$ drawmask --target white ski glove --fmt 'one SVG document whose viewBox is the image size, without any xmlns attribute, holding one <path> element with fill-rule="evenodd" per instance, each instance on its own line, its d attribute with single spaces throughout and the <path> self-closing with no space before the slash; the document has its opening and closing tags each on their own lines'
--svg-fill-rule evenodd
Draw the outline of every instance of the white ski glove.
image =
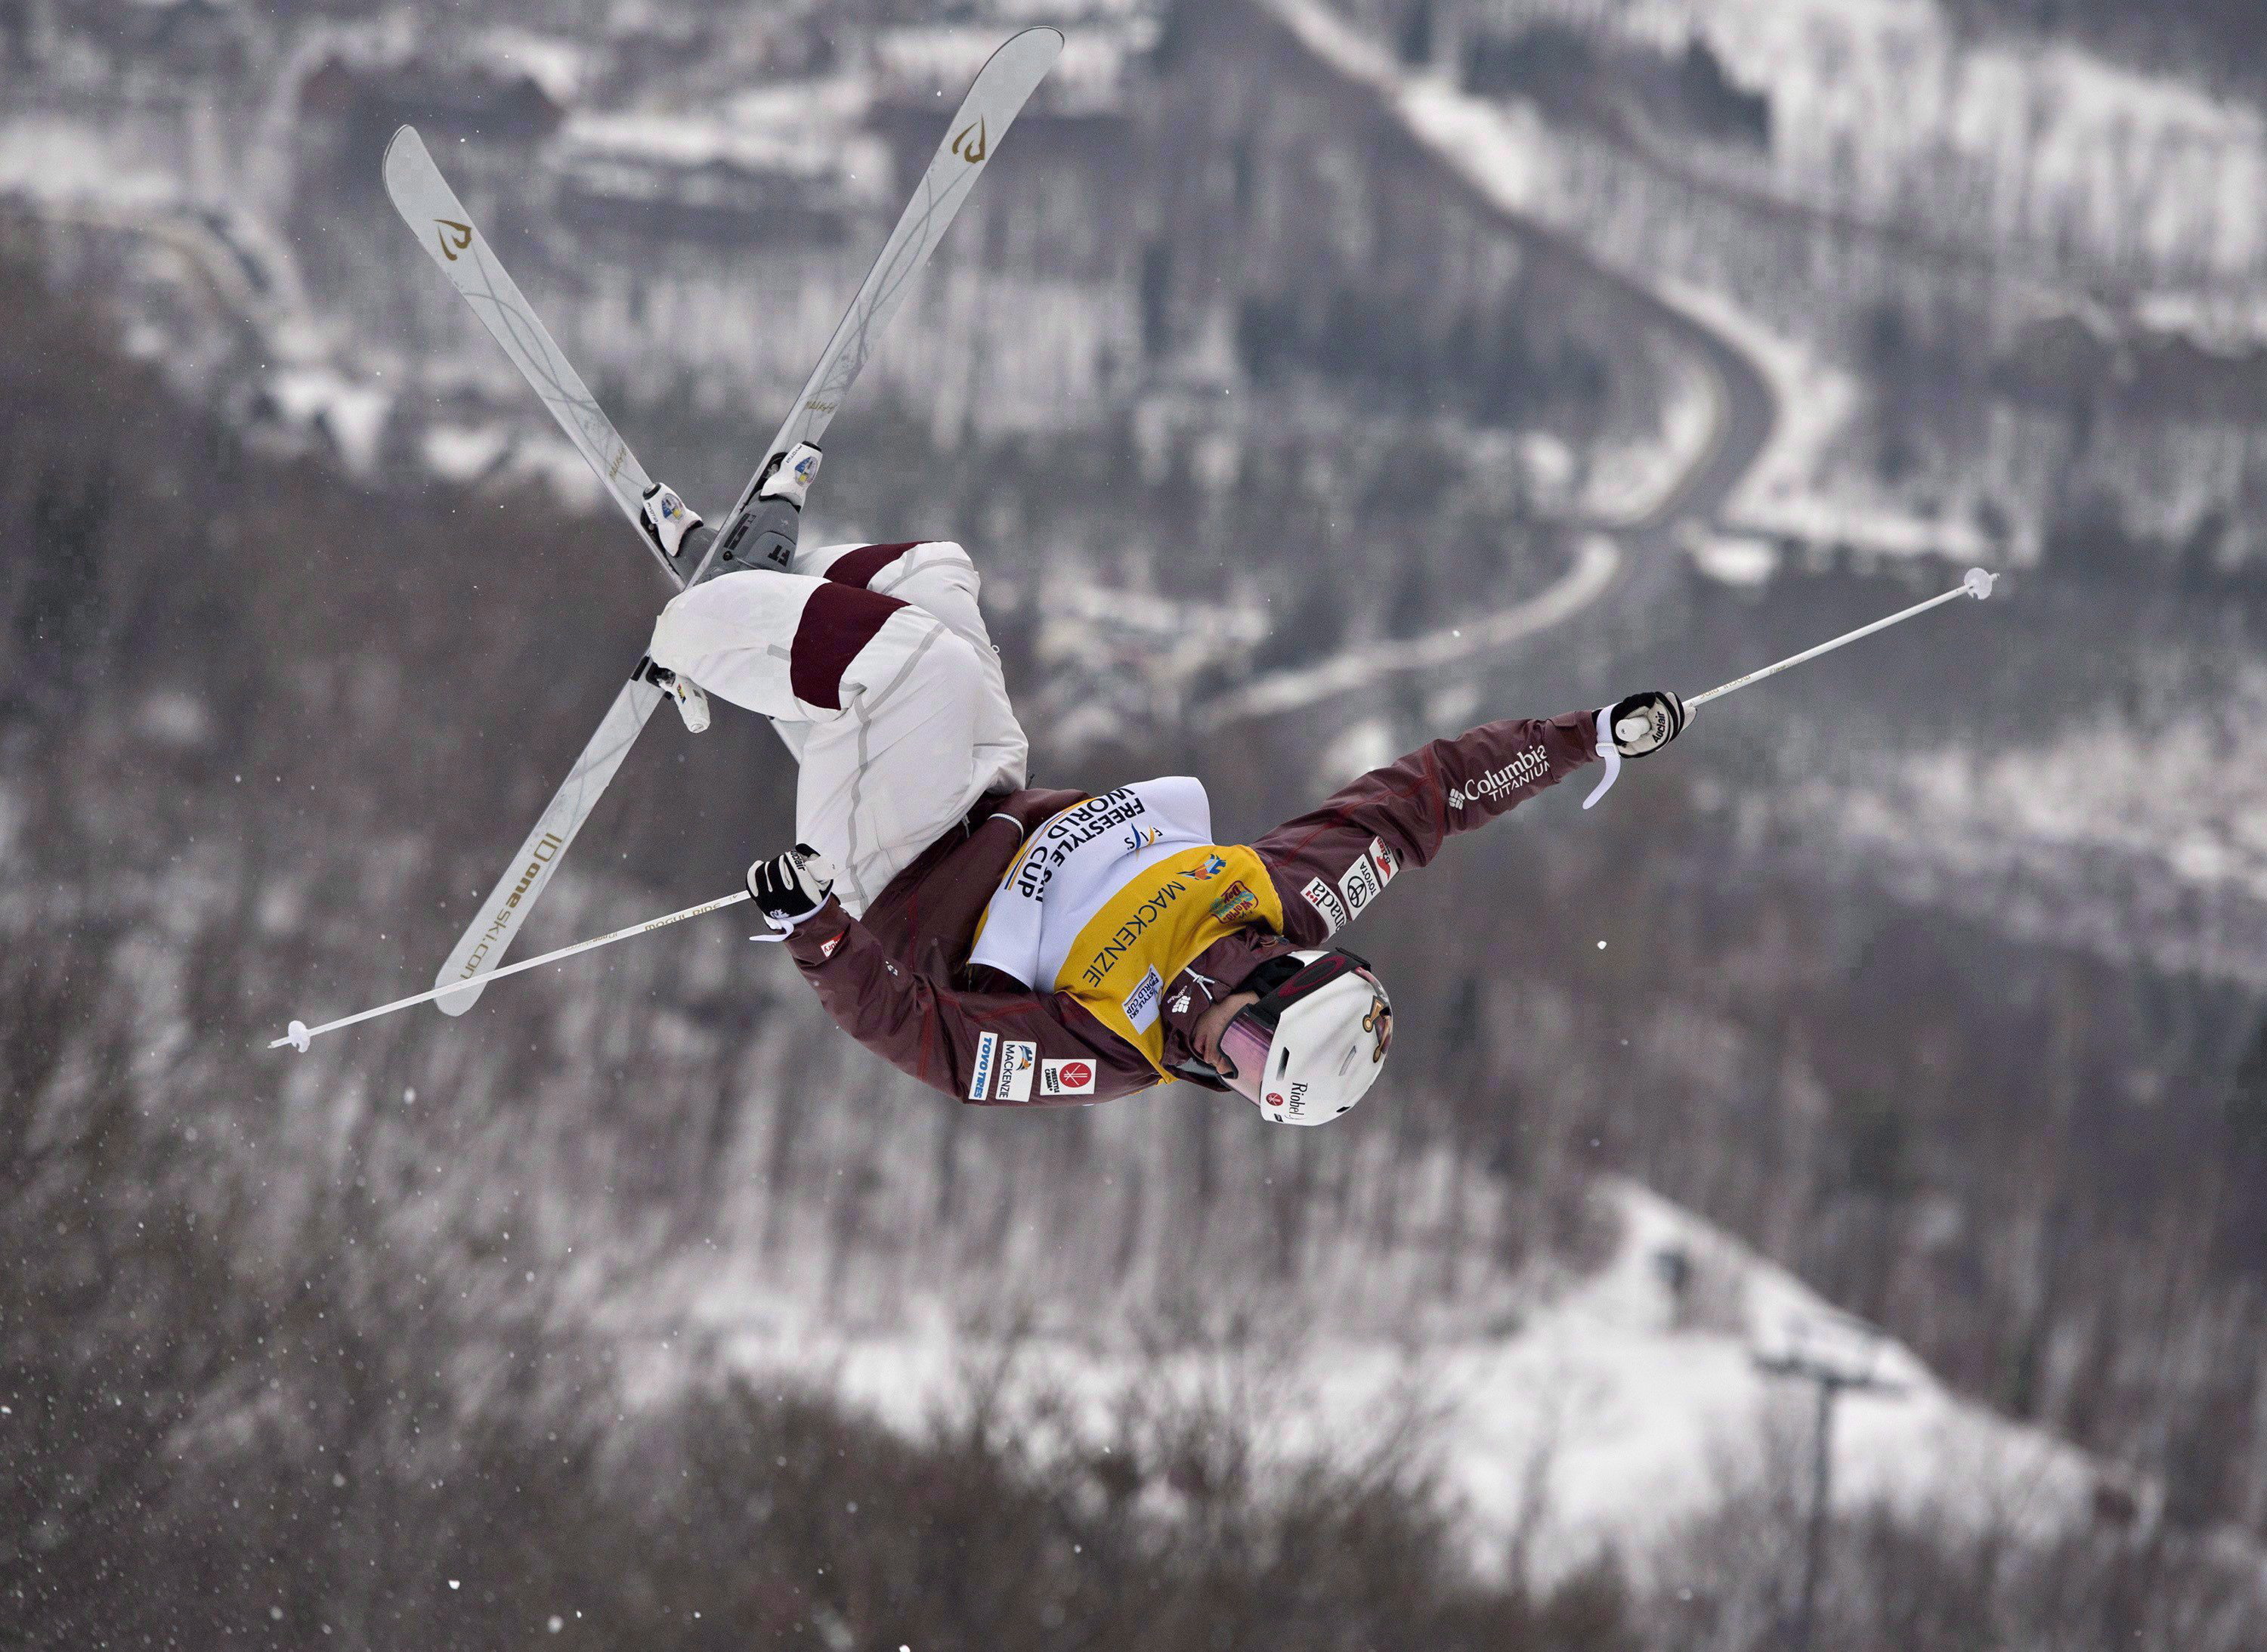
<svg viewBox="0 0 2267 1652">
<path fill-rule="evenodd" d="M 798 844 L 793 851 L 751 864 L 745 884 L 759 909 L 773 929 L 785 934 L 815 914 L 830 896 L 836 870 L 827 858 L 806 844 Z"/>
<path fill-rule="evenodd" d="M 1685 725 L 1689 716 L 1680 698 L 1671 691 L 1655 690 L 1632 694 L 1614 704 L 1606 718 L 1614 745 L 1623 756 L 1632 759 L 1653 753 L 1674 739 Z"/>
<path fill-rule="evenodd" d="M 1596 750 L 1605 765 L 1605 774 L 1581 805 L 1586 811 L 1595 806 L 1618 780 L 1622 760 L 1650 754 L 1676 738 L 1691 716 L 1680 698 L 1670 691 L 1655 690 L 1628 696 L 1596 714 Z"/>
</svg>

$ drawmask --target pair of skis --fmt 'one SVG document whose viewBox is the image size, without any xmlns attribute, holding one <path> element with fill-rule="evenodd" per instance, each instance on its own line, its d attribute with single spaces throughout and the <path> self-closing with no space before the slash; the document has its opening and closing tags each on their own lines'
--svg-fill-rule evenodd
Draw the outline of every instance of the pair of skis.
<svg viewBox="0 0 2267 1652">
<path fill-rule="evenodd" d="M 679 588 L 740 568 L 784 567 L 793 550 L 800 511 L 784 499 L 762 497 L 762 487 L 798 442 L 817 444 L 878 340 L 1013 121 L 1062 49 L 1063 35 L 1044 26 L 1023 31 L 1003 44 L 983 65 L 890 237 L 732 510 L 713 528 L 695 529 L 672 560 L 645 533 L 642 505 L 654 483 L 493 252 L 411 127 L 400 128 L 384 157 L 384 182 L 397 210 L 538 395 Z M 642 658 L 566 778 L 436 979 L 442 1010 L 456 1016 L 471 1008 L 664 694 L 646 679 Z"/>
</svg>

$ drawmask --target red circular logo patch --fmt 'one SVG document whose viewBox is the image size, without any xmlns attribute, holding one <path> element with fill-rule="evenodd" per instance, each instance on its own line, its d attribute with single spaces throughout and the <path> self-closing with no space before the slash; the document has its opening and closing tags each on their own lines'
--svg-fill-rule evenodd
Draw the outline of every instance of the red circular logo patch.
<svg viewBox="0 0 2267 1652">
<path fill-rule="evenodd" d="M 1067 1087 L 1082 1087 L 1090 1083 L 1093 1077 L 1093 1070 L 1089 1065 L 1082 1061 L 1073 1061 L 1065 1062 L 1058 1070 L 1061 1083 Z"/>
<path fill-rule="evenodd" d="M 1279 1093 L 1270 1092 L 1266 1098 L 1266 1105 L 1273 1106 L 1280 1106 L 1284 1105 L 1284 1097 Z"/>
</svg>

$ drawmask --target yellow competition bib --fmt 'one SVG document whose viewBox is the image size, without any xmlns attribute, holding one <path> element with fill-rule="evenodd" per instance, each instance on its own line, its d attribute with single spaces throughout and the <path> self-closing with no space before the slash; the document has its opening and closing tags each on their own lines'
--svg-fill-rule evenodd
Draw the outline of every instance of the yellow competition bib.
<svg viewBox="0 0 2267 1652">
<path fill-rule="evenodd" d="M 1282 905 L 1260 857 L 1247 846 L 1199 845 L 1144 870 L 1102 903 L 1080 930 L 1057 975 L 1054 989 L 1070 994 L 1107 1026 L 1134 1046 L 1167 1083 L 1175 1077 L 1163 1063 L 1165 1029 L 1160 1017 L 1166 988 L 1206 947 L 1256 922 L 1283 929 Z"/>
</svg>

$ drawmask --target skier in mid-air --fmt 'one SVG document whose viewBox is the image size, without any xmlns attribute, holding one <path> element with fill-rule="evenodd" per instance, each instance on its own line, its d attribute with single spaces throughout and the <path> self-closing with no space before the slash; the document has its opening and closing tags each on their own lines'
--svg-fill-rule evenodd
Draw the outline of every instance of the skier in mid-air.
<svg viewBox="0 0 2267 1652">
<path fill-rule="evenodd" d="M 728 573 L 686 589 L 658 617 L 649 650 L 655 677 L 697 728 L 707 722 L 704 690 L 772 719 L 799 760 L 796 848 L 752 865 L 748 889 L 835 1021 L 907 1075 L 972 1104 L 1041 1105 L 1092 1103 L 1175 1080 L 1243 1093 L 1269 1122 L 1316 1126 L 1346 1112 L 1376 1080 L 1392 1037 L 1392 1003 L 1374 969 L 1333 941 L 1407 866 L 1428 864 L 1449 834 L 1474 828 L 1594 759 L 1644 756 L 1676 737 L 1687 716 L 1676 694 L 1648 691 L 1596 711 L 1488 723 L 1364 775 L 1249 845 L 1216 842 L 1202 783 L 1185 775 L 1141 782 L 1100 794 L 1025 788 L 1027 745 L 979 608 L 979 573 L 959 544 L 934 541 L 799 549 L 787 570 Z"/>
<path fill-rule="evenodd" d="M 1027 787 L 1026 745 L 978 605 L 979 576 L 962 547 L 947 540 L 798 549 L 800 519 L 825 432 L 880 334 L 1009 128 L 1063 48 L 1056 29 L 1023 29 L 988 57 L 756 472 L 719 529 L 710 531 L 632 454 L 408 126 L 388 142 L 383 172 L 394 205 L 681 588 L 591 738 L 439 972 L 434 988 L 312 1026 L 295 1018 L 272 1046 L 309 1050 L 313 1039 L 424 1002 L 464 1015 L 489 982 L 752 899 L 842 1027 L 907 1074 L 972 1103 L 1034 1105 L 1104 1099 L 1178 1080 L 1246 1095 L 1270 1122 L 1318 1125 L 1348 1110 L 1376 1080 L 1392 1037 L 1391 1000 L 1371 966 L 1332 940 L 1409 865 L 1427 865 L 1449 833 L 1475 827 L 1595 758 L 1608 765 L 1594 804 L 1629 758 L 1659 750 L 1701 705 L 1963 597 L 1989 598 L 1995 576 L 1972 568 L 1955 588 L 1685 701 L 1652 690 L 1593 712 L 1488 723 L 1370 772 L 1249 845 L 1216 843 L 1202 783 L 1188 776 L 1136 782 L 1098 796 Z M 745 891 L 507 966 L 501 961 L 657 703 L 658 690 L 696 733 L 708 724 L 707 690 L 772 719 L 799 761 L 796 848 L 750 867 Z"/>
</svg>

